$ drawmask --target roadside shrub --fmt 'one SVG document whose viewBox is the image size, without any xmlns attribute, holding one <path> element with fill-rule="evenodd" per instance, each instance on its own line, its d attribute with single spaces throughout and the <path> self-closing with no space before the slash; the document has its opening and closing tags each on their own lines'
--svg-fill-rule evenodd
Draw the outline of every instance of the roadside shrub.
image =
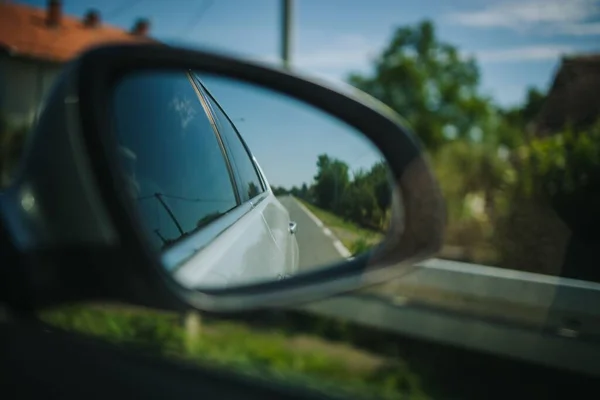
<svg viewBox="0 0 600 400">
<path fill-rule="evenodd" d="M 368 251 L 372 246 L 363 238 L 361 237 L 353 242 L 350 250 L 353 256 L 355 256 Z"/>
<path fill-rule="evenodd" d="M 600 221 L 600 215 L 597 206 L 600 201 L 600 123 L 585 129 L 575 130 L 569 127 L 548 137 L 533 138 L 528 145 L 518 148 L 514 153 L 514 163 L 519 172 L 510 193 L 507 212 L 494 221 L 496 227 L 494 240 L 501 256 L 500 265 L 507 268 L 523 270 L 554 275 L 565 275 L 565 267 L 563 263 L 569 241 L 573 234 L 580 236 L 594 234 Z M 576 273 L 573 277 L 584 278 Z"/>
</svg>

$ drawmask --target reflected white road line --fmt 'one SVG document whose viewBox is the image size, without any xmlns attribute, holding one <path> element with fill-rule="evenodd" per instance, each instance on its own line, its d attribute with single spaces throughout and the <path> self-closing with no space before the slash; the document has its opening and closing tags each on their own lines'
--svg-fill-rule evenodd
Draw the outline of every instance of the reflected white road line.
<svg viewBox="0 0 600 400">
<path fill-rule="evenodd" d="M 296 198 L 292 197 L 293 199 L 304 212 L 320 227 L 323 227 L 323 231 L 326 235 L 331 237 L 334 239 L 333 244 L 336 249 L 342 257 L 348 258 L 353 257 L 351 253 L 342 243 L 339 239 L 337 239 L 330 229 L 325 226 L 321 220 L 317 217 L 300 202 Z"/>
<path fill-rule="evenodd" d="M 343 257 L 348 258 L 352 256 L 351 252 L 338 240 L 336 239 L 333 244 L 334 244 L 334 246 Z"/>
</svg>

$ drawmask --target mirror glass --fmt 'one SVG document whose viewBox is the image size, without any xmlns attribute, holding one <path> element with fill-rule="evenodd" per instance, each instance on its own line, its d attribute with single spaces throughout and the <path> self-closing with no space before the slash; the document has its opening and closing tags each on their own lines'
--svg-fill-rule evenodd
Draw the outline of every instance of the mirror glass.
<svg viewBox="0 0 600 400">
<path fill-rule="evenodd" d="M 391 190 L 388 170 L 382 156 L 366 137 L 354 128 L 309 104 L 269 89 L 224 77 L 199 72 L 145 71 L 126 76 L 115 85 L 112 109 L 120 162 L 128 184 L 128 191 L 135 205 L 149 242 L 159 253 L 165 268 L 184 286 L 195 288 L 221 288 L 289 278 L 302 272 L 330 266 L 369 250 L 381 242 L 390 223 Z"/>
</svg>

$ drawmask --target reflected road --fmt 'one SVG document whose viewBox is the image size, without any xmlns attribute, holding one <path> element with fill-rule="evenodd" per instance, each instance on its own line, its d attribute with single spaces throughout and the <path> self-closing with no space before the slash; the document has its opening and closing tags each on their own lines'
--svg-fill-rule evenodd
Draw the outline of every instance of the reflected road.
<svg viewBox="0 0 600 400">
<path fill-rule="evenodd" d="M 291 220 L 297 222 L 297 230 L 296 235 L 299 251 L 299 266 L 300 270 L 315 269 L 340 260 L 344 258 L 334 244 L 335 239 L 327 234 L 328 230 L 326 227 L 318 225 L 296 200 L 291 196 L 283 196 L 278 198 L 281 203 L 289 212 Z"/>
</svg>

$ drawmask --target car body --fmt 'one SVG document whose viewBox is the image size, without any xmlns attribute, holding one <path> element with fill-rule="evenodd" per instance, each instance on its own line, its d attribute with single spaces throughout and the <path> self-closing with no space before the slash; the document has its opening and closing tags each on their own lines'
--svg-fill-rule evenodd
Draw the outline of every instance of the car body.
<svg viewBox="0 0 600 400">
<path fill-rule="evenodd" d="M 121 97 L 128 98 L 129 94 L 138 96 L 141 90 L 148 90 L 142 99 L 153 112 L 140 117 L 149 119 L 147 127 L 135 122 L 129 126 L 124 120 L 117 130 L 125 171 L 131 178 L 133 193 L 153 246 L 161 252 L 164 263 L 179 283 L 188 287 L 226 287 L 234 283 L 246 283 L 284 278 L 295 274 L 299 263 L 298 245 L 295 237 L 296 223 L 291 221 L 288 212 L 273 193 L 263 171 L 233 123 L 196 74 L 186 73 L 183 79 L 172 76 L 146 76 L 132 82 L 124 82 Z M 172 129 L 171 140 L 165 142 L 152 134 L 151 130 Z M 181 135 L 176 134 L 179 127 L 169 125 L 172 115 L 182 115 Z M 137 107 L 128 106 L 127 114 L 116 118 L 135 120 Z M 158 104 L 152 100 L 160 96 L 174 99 Z M 183 183 L 179 186 L 172 184 L 180 175 Z M 161 156 L 164 160 L 162 166 L 154 166 Z M 199 183 L 197 188 L 189 188 L 190 181 Z M 198 142 L 194 135 L 207 135 Z M 219 173 L 223 174 L 224 179 L 216 179 Z M 143 156 L 151 162 L 144 164 Z M 198 149 L 189 153 L 194 146 Z"/>
</svg>

